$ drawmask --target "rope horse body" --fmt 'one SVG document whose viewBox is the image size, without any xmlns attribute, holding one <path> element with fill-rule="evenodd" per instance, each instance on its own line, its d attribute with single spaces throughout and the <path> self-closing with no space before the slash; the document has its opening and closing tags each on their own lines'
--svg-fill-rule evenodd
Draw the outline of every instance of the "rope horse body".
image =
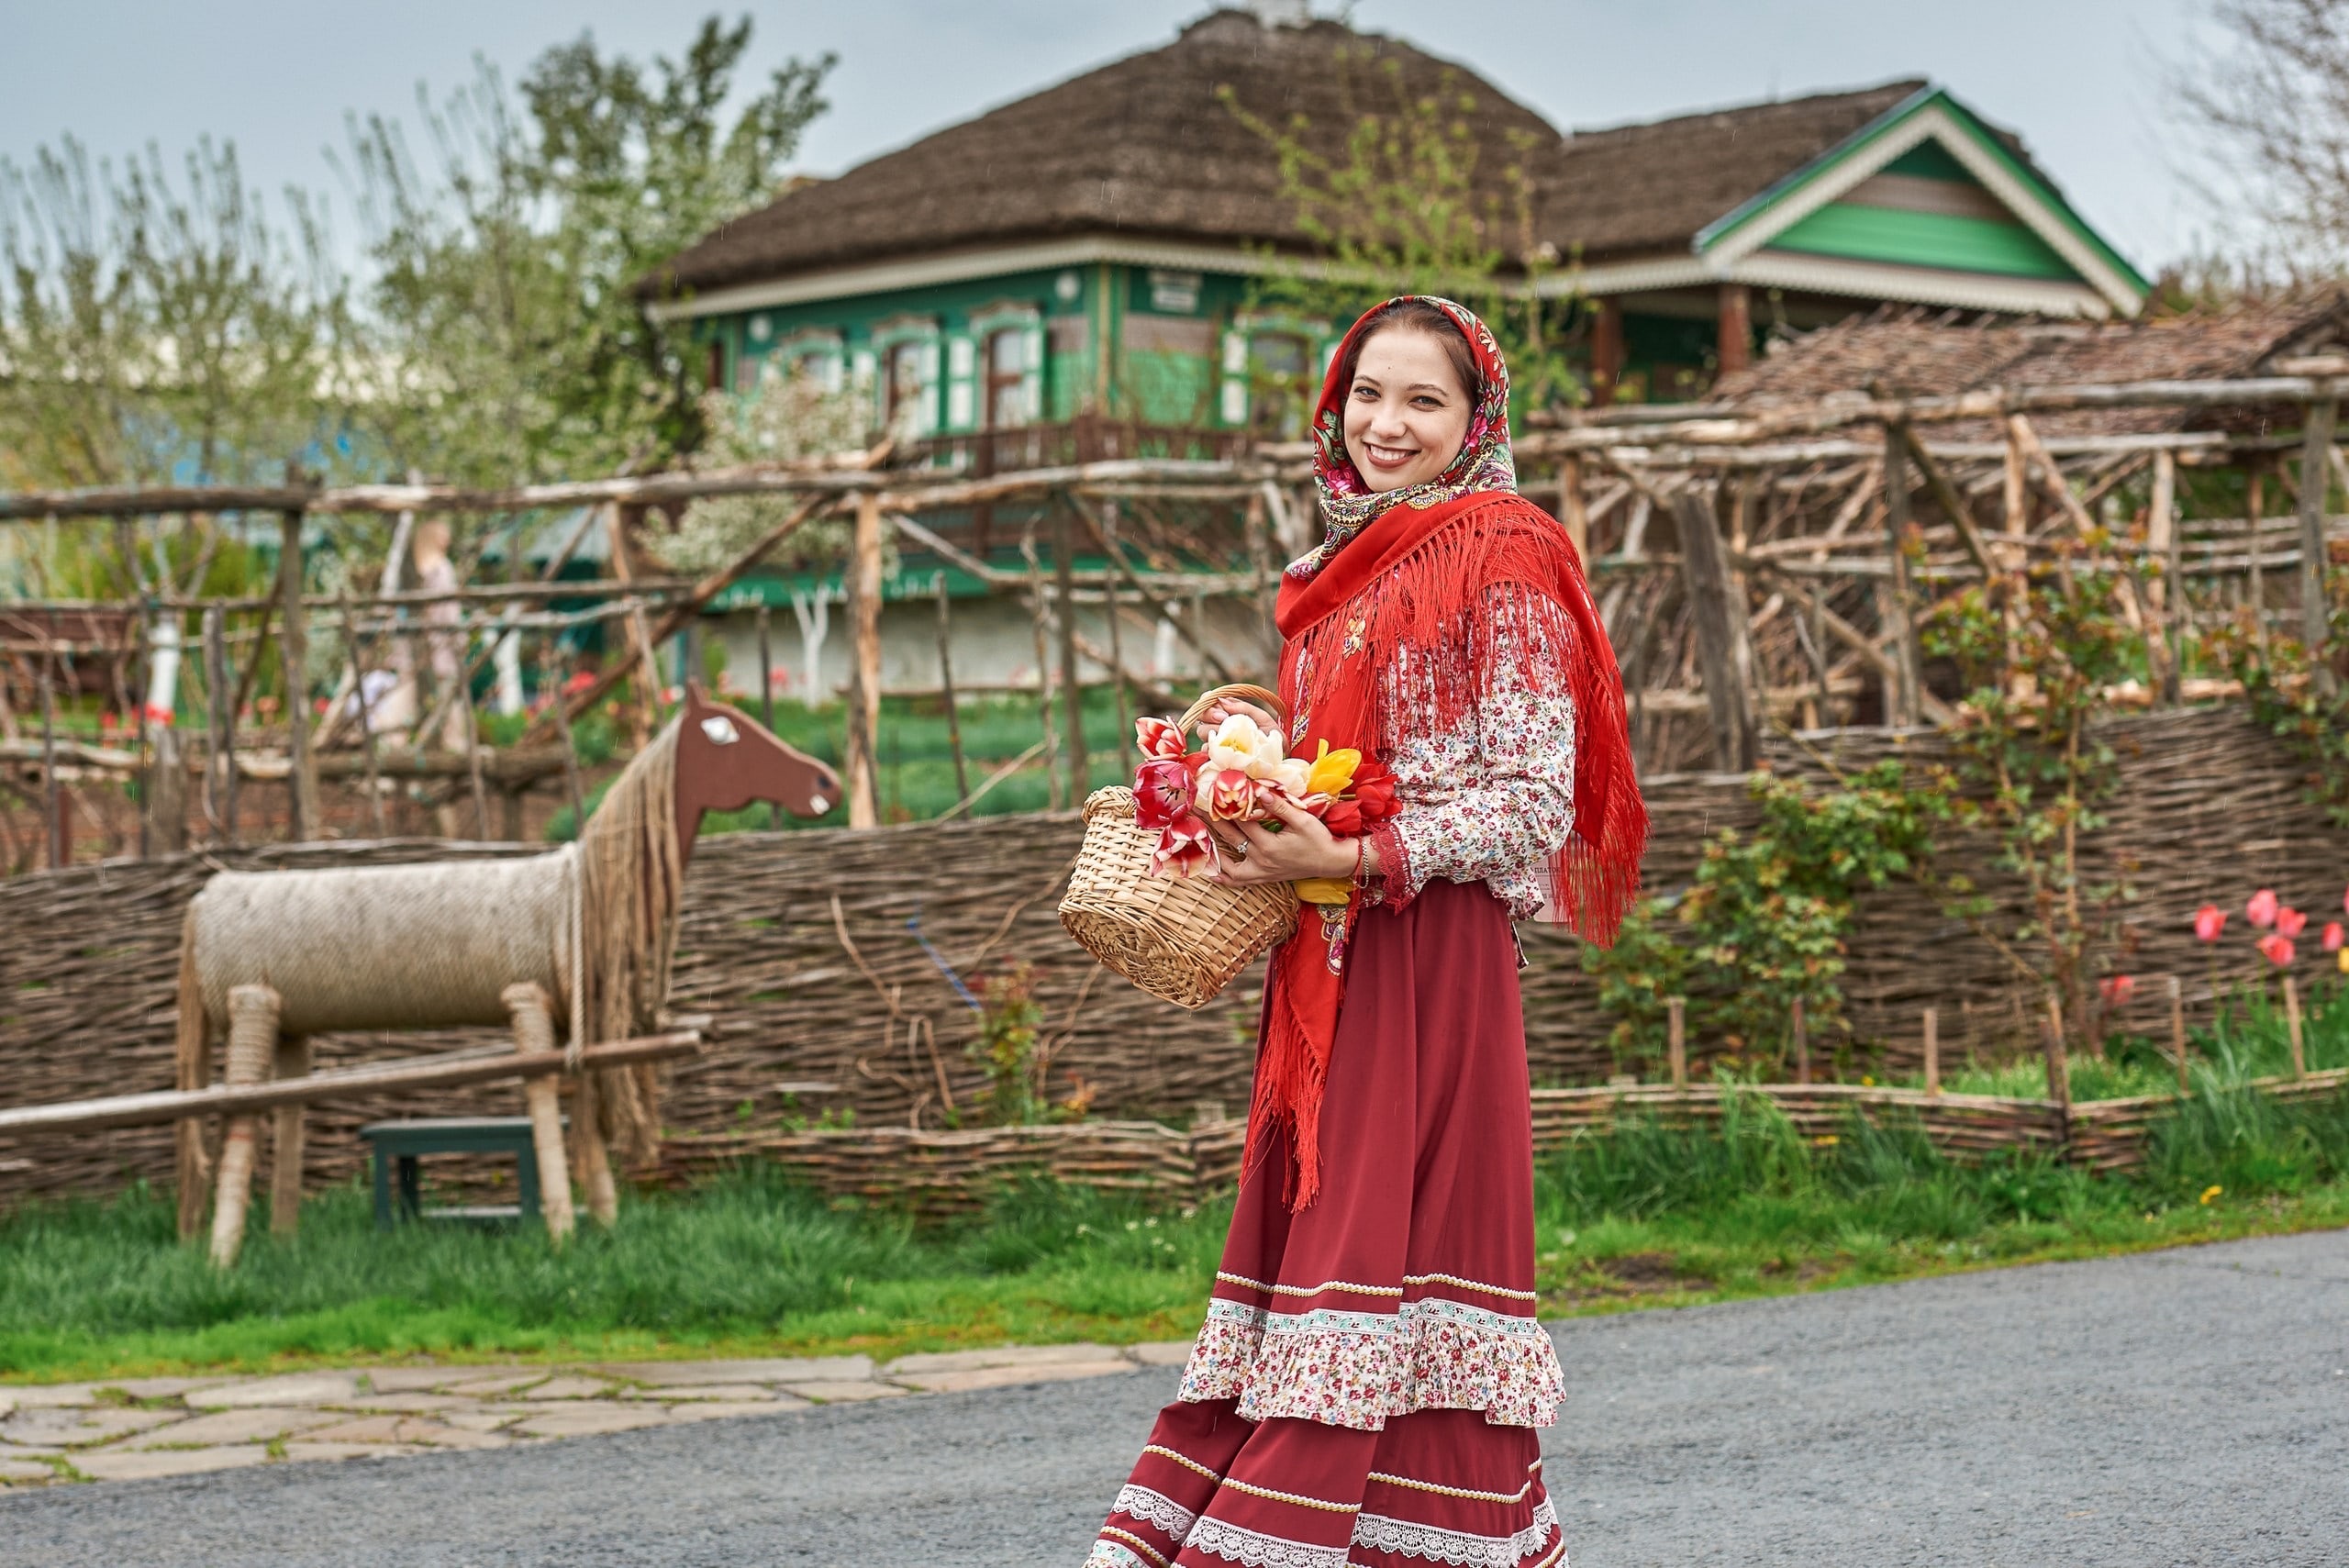
<svg viewBox="0 0 2349 1568">
<path fill-rule="evenodd" d="M 667 988 L 685 867 L 705 815 L 765 800 L 805 818 L 821 816 L 842 797 L 832 769 L 790 747 L 747 716 L 689 688 L 684 709 L 625 769 L 573 842 L 538 856 L 351 868 L 217 873 L 190 904 L 184 922 L 176 1067 L 181 1088 L 209 1083 L 215 1047 L 225 1039 L 228 1083 L 307 1073 L 306 1036 L 329 1031 L 510 1025 L 523 1049 L 551 1045 L 558 1028 L 577 1047 L 651 1031 Z M 593 1215 L 608 1224 L 617 1206 L 606 1140 L 637 1158 L 649 1153 L 658 1130 L 653 1070 L 641 1066 L 579 1074 L 574 1089 L 573 1160 Z M 212 1252 L 225 1265 L 239 1247 L 257 1131 L 251 1118 L 231 1118 L 218 1151 Z M 570 1189 L 552 1079 L 529 1085 L 549 1225 L 559 1235 L 570 1228 Z M 216 1173 L 198 1121 L 179 1129 L 180 1219 L 183 1235 L 195 1233 Z M 298 1119 L 279 1125 L 274 1223 L 289 1228 L 298 1197 Z"/>
</svg>

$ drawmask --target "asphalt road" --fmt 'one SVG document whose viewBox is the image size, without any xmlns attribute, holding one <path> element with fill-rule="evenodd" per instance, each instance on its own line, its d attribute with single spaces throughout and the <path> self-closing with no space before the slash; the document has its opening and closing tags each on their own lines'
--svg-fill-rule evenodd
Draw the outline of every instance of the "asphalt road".
<svg viewBox="0 0 2349 1568">
<path fill-rule="evenodd" d="M 1547 1438 L 1548 1474 L 1578 1568 L 1701 1564 L 2349 1564 L 2349 1234 L 2332 1232 L 1730 1306 L 1574 1321 L 1554 1330 L 1575 1396 Z M 239 1568 L 243 1565 L 667 1565 L 932 1563 L 1074 1566 L 1175 1373 L 1156 1370 L 1071 1383 L 745 1418 L 507 1451 L 239 1470 L 183 1480 L 57 1488 L 0 1498 L 0 1564 L 46 1568 Z"/>
</svg>

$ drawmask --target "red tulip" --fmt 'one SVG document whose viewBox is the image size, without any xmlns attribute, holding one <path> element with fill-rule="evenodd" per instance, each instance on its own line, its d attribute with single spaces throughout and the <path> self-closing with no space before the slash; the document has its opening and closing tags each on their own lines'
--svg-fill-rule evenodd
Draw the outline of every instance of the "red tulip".
<svg viewBox="0 0 2349 1568">
<path fill-rule="evenodd" d="M 2333 921 L 2328 923 L 2323 929 L 2321 936 L 2321 946 L 2327 952 L 2337 952 L 2343 947 L 2345 935 L 2343 922 Z"/>
<path fill-rule="evenodd" d="M 2259 939 L 2256 945 L 2260 953 L 2278 967 L 2288 966 L 2294 960 L 2296 951 L 2293 941 L 2273 931 Z"/>
<path fill-rule="evenodd" d="M 1205 821 L 1194 816 L 1176 820 L 1164 829 L 1152 857 L 1152 869 L 1155 874 L 1186 876 L 1219 868 L 1215 838 Z"/>
<path fill-rule="evenodd" d="M 1190 770 L 1179 760 L 1158 760 L 1144 763 L 1136 774 L 1136 826 L 1146 830 L 1163 830 L 1189 811 L 1194 784 Z"/>
<path fill-rule="evenodd" d="M 2276 919 L 2276 930 L 2285 937 L 2298 937 L 2305 928 L 2308 917 L 2304 913 L 2289 906 L 2283 906 L 2278 909 Z"/>
<path fill-rule="evenodd" d="M 1375 761 L 1366 759 L 1357 766 L 1350 791 L 1365 824 L 1374 824 L 1393 816 L 1398 808 L 1394 780 L 1386 768 Z"/>
<path fill-rule="evenodd" d="M 1216 820 L 1241 821 L 1258 818 L 1262 814 L 1258 806 L 1259 783 L 1236 768 L 1226 767 L 1217 772 L 1210 780 L 1205 803 L 1208 816 Z"/>
<path fill-rule="evenodd" d="M 2255 927 L 2265 929 L 2274 923 L 2279 907 L 2278 898 L 2272 889 L 2263 888 L 2256 892 L 2247 903 L 2245 908 L 2246 918 Z"/>
<path fill-rule="evenodd" d="M 2215 905 L 2206 904 L 2197 910 L 2194 917 L 2194 929 L 2197 939 L 2206 943 L 2216 941 L 2221 934 L 2228 917 L 2226 913 Z"/>
<path fill-rule="evenodd" d="M 1187 750 L 1183 732 L 1175 726 L 1154 717 L 1142 717 L 1136 721 L 1137 743 L 1145 756 L 1156 759 L 1180 759 Z"/>
<path fill-rule="evenodd" d="M 2133 995 L 2137 984 L 2132 976 L 2123 974 L 2106 978 L 2099 982 L 2099 992 L 2107 1006 L 2116 1007 L 2128 1002 Z"/>
<path fill-rule="evenodd" d="M 1361 805 L 1355 800 L 1334 800 L 1326 802 L 1316 813 L 1335 837 L 1347 838 L 1359 836 L 1365 827 Z"/>
</svg>

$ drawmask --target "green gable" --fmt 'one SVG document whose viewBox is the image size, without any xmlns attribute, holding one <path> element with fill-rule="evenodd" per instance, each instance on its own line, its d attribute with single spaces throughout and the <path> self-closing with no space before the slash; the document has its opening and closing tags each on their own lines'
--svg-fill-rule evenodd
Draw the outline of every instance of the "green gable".
<svg viewBox="0 0 2349 1568">
<path fill-rule="evenodd" d="M 2021 222 L 1937 212 L 1909 210 L 1843 201 L 1827 205 L 1770 239 L 1772 250 L 1839 256 L 1855 260 L 2049 279 L 2075 279 L 2080 274 L 2039 235 Z"/>
</svg>

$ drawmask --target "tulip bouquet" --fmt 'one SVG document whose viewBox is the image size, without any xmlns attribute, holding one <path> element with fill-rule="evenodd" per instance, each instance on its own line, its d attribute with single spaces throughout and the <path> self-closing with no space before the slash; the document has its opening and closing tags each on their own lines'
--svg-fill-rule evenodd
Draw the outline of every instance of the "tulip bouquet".
<svg viewBox="0 0 2349 1568">
<path fill-rule="evenodd" d="M 1162 835 L 1151 864 L 1155 874 L 1188 876 L 1220 867 L 1219 843 L 1208 825 L 1212 820 L 1281 825 L 1269 802 L 1279 797 L 1321 819 L 1338 837 L 1355 837 L 1397 811 L 1394 783 L 1384 766 L 1353 748 L 1333 750 L 1323 740 L 1312 759 L 1286 756 L 1281 735 L 1260 727 L 1251 716 L 1234 713 L 1215 727 L 1199 726 L 1196 751 L 1179 726 L 1152 717 L 1137 723 L 1137 742 L 1145 759 L 1135 775 L 1136 825 Z M 1349 884 L 1334 878 L 1297 884 L 1307 902 L 1343 904 L 1349 895 Z"/>
</svg>

